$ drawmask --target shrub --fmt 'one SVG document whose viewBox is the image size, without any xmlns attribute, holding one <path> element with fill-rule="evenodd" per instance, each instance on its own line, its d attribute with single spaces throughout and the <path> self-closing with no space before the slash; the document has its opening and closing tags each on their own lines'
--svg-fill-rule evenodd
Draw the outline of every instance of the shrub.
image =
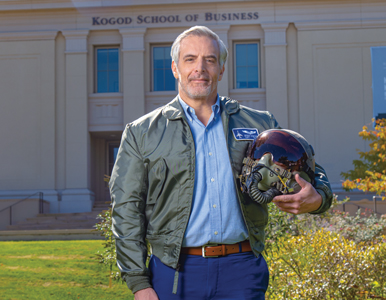
<svg viewBox="0 0 386 300">
<path fill-rule="evenodd" d="M 327 212 L 320 215 L 307 214 L 295 216 L 282 212 L 274 205 L 269 206 L 270 215 L 266 233 L 266 248 L 264 252 L 270 271 L 270 283 L 266 299 L 365 299 L 362 297 L 386 297 L 386 292 L 386 242 L 385 238 L 382 234 L 386 227 L 386 218 L 378 218 L 374 215 L 365 216 L 359 211 L 357 215 L 353 216 L 334 210 L 335 205 L 348 201 L 348 198 L 339 203 L 334 196 L 333 207 Z"/>
<path fill-rule="evenodd" d="M 334 232 L 330 232 L 322 229 L 311 234 L 305 234 L 301 233 L 288 239 L 282 237 L 278 239 L 275 249 L 267 259 L 270 271 L 270 284 L 266 299 L 351 299 L 363 299 L 368 296 L 382 298 L 386 296 L 386 265 L 385 261 L 386 255 L 386 243 L 380 243 L 367 245 L 349 240 Z"/>
<path fill-rule="evenodd" d="M 374 130 L 369 130 L 367 126 L 363 126 L 363 130 L 359 134 L 364 140 L 372 142 L 369 145 L 371 149 L 366 152 L 358 151 L 361 159 L 353 161 L 354 169 L 347 172 L 342 172 L 341 174 L 347 181 L 343 182 L 343 187 L 348 190 L 357 189 L 364 191 L 374 192 L 378 195 L 382 195 L 382 199 L 385 200 L 386 184 L 386 119 L 380 119 L 375 121 L 375 126 Z"/>
<path fill-rule="evenodd" d="M 109 210 L 104 210 L 102 213 L 98 214 L 97 218 L 102 220 L 95 225 L 96 230 L 100 231 L 101 234 L 105 239 L 103 243 L 104 251 L 98 251 L 96 254 L 96 258 L 99 262 L 105 264 L 109 269 L 109 287 L 113 286 L 112 285 L 112 280 L 121 280 L 120 272 L 112 270 L 117 266 L 116 257 L 116 252 L 115 239 L 112 232 L 111 227 L 112 223 L 111 214 L 111 208 L 107 209 Z"/>
</svg>

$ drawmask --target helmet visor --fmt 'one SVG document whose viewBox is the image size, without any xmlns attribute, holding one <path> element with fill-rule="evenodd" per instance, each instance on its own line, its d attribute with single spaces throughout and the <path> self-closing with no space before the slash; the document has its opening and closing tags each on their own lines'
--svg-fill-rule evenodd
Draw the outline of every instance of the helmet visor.
<svg viewBox="0 0 386 300">
<path fill-rule="evenodd" d="M 308 156 L 302 145 L 292 135 L 287 132 L 279 130 L 269 130 L 260 134 L 254 141 L 250 150 L 249 157 L 259 161 L 264 154 L 269 153 L 272 155 L 272 159 L 274 163 L 288 170 L 301 172 L 306 164 Z"/>
</svg>

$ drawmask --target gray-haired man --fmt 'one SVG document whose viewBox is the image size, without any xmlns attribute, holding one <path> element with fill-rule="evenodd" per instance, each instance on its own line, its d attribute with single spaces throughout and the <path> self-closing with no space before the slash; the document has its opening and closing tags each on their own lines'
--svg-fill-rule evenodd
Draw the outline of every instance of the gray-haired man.
<svg viewBox="0 0 386 300">
<path fill-rule="evenodd" d="M 184 32 L 176 39 L 172 47 L 172 71 L 178 82 L 179 95 L 170 103 L 127 125 L 122 137 L 121 144 L 111 179 L 111 192 L 113 204 L 113 231 L 116 238 L 118 265 L 128 286 L 135 294 L 135 299 L 263 299 L 268 283 L 268 268 L 261 253 L 264 248 L 264 228 L 268 218 L 267 205 L 257 203 L 247 195 L 241 193 L 237 177 L 240 173 L 244 156 L 250 141 L 236 138 L 233 128 L 252 128 L 256 134 L 279 125 L 269 112 L 258 111 L 239 105 L 237 101 L 217 96 L 217 85 L 224 74 L 224 65 L 227 55 L 226 47 L 214 32 L 203 26 L 195 26 Z M 281 210 L 296 214 L 310 212 L 319 213 L 328 209 L 331 203 L 332 193 L 323 169 L 317 166 L 314 186 L 297 176 L 297 180 L 303 190 L 294 195 L 275 196 L 274 202 Z M 152 252 L 149 269 L 146 267 L 147 241 L 150 245 Z"/>
</svg>

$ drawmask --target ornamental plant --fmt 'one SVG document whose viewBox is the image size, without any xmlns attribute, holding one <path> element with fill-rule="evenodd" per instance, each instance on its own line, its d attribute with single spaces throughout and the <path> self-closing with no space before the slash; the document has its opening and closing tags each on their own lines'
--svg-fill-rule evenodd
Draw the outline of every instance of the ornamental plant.
<svg viewBox="0 0 386 300">
<path fill-rule="evenodd" d="M 386 197 L 386 129 L 386 119 L 379 119 L 375 121 L 375 126 L 373 130 L 370 130 L 367 126 L 363 126 L 363 130 L 359 134 L 364 141 L 369 141 L 370 150 L 365 152 L 357 150 L 360 157 L 360 159 L 353 161 L 354 169 L 347 172 L 342 172 L 341 174 L 345 180 L 343 183 L 343 187 L 347 190 L 357 189 L 368 192 L 374 192 L 378 195 L 382 196 L 383 201 Z"/>
<path fill-rule="evenodd" d="M 112 288 L 112 280 L 123 281 L 120 276 L 120 272 L 116 271 L 117 267 L 116 254 L 116 247 L 115 240 L 114 236 L 112 232 L 112 210 L 110 206 L 107 210 L 103 210 L 100 214 L 97 215 L 97 219 L 101 220 L 95 226 L 96 230 L 100 232 L 100 233 L 104 238 L 103 247 L 104 245 L 104 251 L 98 251 L 96 254 L 96 258 L 98 262 L 103 264 L 108 267 L 109 271 L 109 287 Z M 110 176 L 104 175 L 104 181 L 108 183 L 110 180 Z"/>
<path fill-rule="evenodd" d="M 341 299 L 350 300 L 375 298 L 380 299 L 386 299 L 386 242 L 369 244 L 359 243 L 347 239 L 335 232 L 330 232 L 322 229 L 310 234 L 301 233 L 288 239 L 284 237 L 278 238 L 275 250 L 266 258 L 270 272 L 270 285 L 265 299 L 277 300 L 288 299 L 305 299 L 309 300 L 330 299 Z"/>
<path fill-rule="evenodd" d="M 267 261 L 270 272 L 270 282 L 266 299 L 278 300 L 285 299 L 367 299 L 373 298 L 386 299 L 386 239 L 384 235 L 386 231 L 386 217 L 379 218 L 374 214 L 363 213 L 359 210 L 354 216 L 335 210 L 335 206 L 349 201 L 349 198 L 339 202 L 334 195 L 332 207 L 329 211 L 319 215 L 306 214 L 295 216 L 282 212 L 274 205 L 269 205 L 269 219 L 266 231 L 266 247 L 263 254 Z"/>
<path fill-rule="evenodd" d="M 108 278 L 109 276 L 109 287 L 112 288 L 112 280 L 121 280 L 120 273 L 119 271 L 116 271 L 113 269 L 117 269 L 115 239 L 112 232 L 111 227 L 112 223 L 111 214 L 111 206 L 108 210 L 104 210 L 102 213 L 98 214 L 97 218 L 101 220 L 100 222 L 95 225 L 96 230 L 100 231 L 100 233 L 104 238 L 103 246 L 105 250 L 96 252 L 96 259 L 101 263 L 108 267 L 109 271 Z"/>
</svg>

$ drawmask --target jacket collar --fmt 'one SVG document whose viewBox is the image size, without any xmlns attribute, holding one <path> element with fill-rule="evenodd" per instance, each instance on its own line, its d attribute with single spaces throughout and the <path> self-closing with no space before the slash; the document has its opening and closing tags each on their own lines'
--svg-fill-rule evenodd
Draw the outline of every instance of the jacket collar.
<svg viewBox="0 0 386 300">
<path fill-rule="evenodd" d="M 174 120 L 182 118 L 186 117 L 185 116 L 183 109 L 180 103 L 179 104 L 178 96 L 176 96 L 173 100 L 166 105 L 164 107 L 162 111 L 163 115 L 168 119 L 170 120 Z M 239 104 L 236 100 L 231 99 L 227 97 L 220 96 L 220 107 L 222 112 L 226 112 L 228 115 L 231 114 L 235 113 L 240 109 Z"/>
</svg>

